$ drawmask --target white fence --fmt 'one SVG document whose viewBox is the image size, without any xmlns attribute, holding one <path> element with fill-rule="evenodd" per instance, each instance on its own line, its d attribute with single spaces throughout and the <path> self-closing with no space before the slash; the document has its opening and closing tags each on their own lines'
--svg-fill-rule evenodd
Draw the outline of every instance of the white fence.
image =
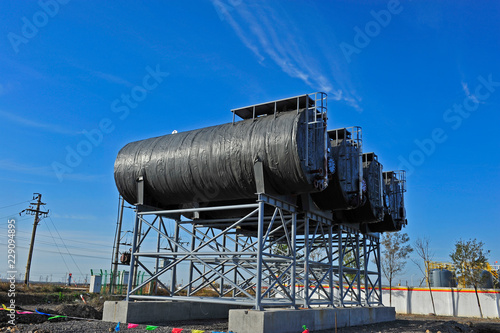
<svg viewBox="0 0 500 333">
<path fill-rule="evenodd" d="M 479 309 L 474 289 L 440 288 L 432 288 L 432 293 L 434 300 L 437 315 L 452 316 L 480 317 Z M 430 294 L 428 288 L 396 287 L 392 289 L 392 306 L 395 307 L 397 313 L 408 314 L 428 314 L 433 313 L 433 309 Z M 478 293 L 484 318 L 500 318 L 500 291 L 497 289 L 480 289 Z M 382 298 L 385 306 L 389 306 L 389 288 L 383 287 Z"/>
</svg>

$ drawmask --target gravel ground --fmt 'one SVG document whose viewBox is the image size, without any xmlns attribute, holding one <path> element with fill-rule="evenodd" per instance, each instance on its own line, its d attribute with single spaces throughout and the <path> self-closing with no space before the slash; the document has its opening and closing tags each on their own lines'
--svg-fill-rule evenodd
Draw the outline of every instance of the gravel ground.
<svg viewBox="0 0 500 333">
<path fill-rule="evenodd" d="M 456 317 L 444 317 L 413 315 L 397 315 L 395 321 L 391 322 L 351 327 L 340 329 L 337 331 L 344 333 L 367 332 L 374 333 L 382 332 L 399 333 L 414 333 L 418 332 L 435 333 L 439 332 L 444 333 L 451 333 L 468 332 L 473 333 L 500 332 L 500 320 L 496 319 L 487 319 Z M 321 333 L 334 332 L 334 330 L 316 331 L 315 333 Z"/>
<path fill-rule="evenodd" d="M 0 332 L 27 332 L 36 333 L 63 332 L 114 332 L 117 323 L 104 322 L 99 320 L 92 321 L 74 320 L 66 320 L 59 322 L 52 322 L 52 320 L 37 324 L 17 324 L 14 328 L 8 327 L 1 328 Z M 205 321 L 174 322 L 164 325 L 159 326 L 153 332 L 172 332 L 172 328 L 183 328 L 185 333 L 190 333 L 190 329 L 195 329 L 209 331 L 218 331 L 222 332 L 227 331 L 227 320 L 221 321 Z M 145 332 L 147 325 L 139 325 L 138 327 L 131 329 L 127 329 L 126 324 L 121 326 L 121 331 L 130 332 Z"/>
<path fill-rule="evenodd" d="M 113 332 L 117 323 L 104 322 L 100 320 L 102 313 L 88 305 L 80 304 L 61 304 L 56 306 L 41 306 L 36 309 L 42 312 L 65 315 L 72 317 L 85 317 L 89 319 L 82 320 L 67 318 L 58 318 L 48 321 L 48 316 L 36 314 L 17 315 L 17 326 L 8 325 L 7 311 L 0 311 L 0 332 L 27 332 L 36 333 L 63 332 Z M 409 315 L 397 315 L 397 321 L 338 329 L 338 333 L 371 332 L 386 332 L 403 333 L 424 332 L 428 333 L 481 332 L 500 332 L 500 319 L 459 318 Z M 159 325 L 155 332 L 172 332 L 172 328 L 183 328 L 185 333 L 189 333 L 192 329 L 223 332 L 228 332 L 228 320 L 199 320 L 197 321 L 182 321 Z M 146 332 L 146 325 L 140 325 L 136 328 L 128 329 L 123 324 L 120 331 L 133 332 Z M 320 333 L 335 332 L 335 329 L 322 331 L 315 331 L 310 333 Z M 25 310 L 34 310 L 35 306 L 25 306 Z M 297 333 L 301 332 L 302 328 L 297 328 Z"/>
</svg>

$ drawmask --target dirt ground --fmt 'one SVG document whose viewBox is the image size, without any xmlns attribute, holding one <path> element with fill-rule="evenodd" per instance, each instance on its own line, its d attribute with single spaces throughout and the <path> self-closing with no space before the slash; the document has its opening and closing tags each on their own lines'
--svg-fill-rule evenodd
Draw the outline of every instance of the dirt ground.
<svg viewBox="0 0 500 333">
<path fill-rule="evenodd" d="M 77 304 L 63 304 L 51 309 L 39 307 L 39 311 L 70 316 L 87 317 L 88 320 L 65 318 L 57 318 L 49 321 L 47 316 L 41 315 L 17 315 L 17 325 L 13 326 L 9 325 L 6 311 L 0 311 L 0 332 L 25 332 L 38 333 L 61 332 L 113 332 L 117 323 L 104 322 L 98 319 L 92 319 L 102 314 L 89 305 Z M 500 320 L 493 319 L 459 318 L 407 315 L 398 315 L 396 321 L 383 323 L 345 328 L 339 328 L 337 332 L 342 333 L 367 332 L 392 332 L 396 333 L 417 332 L 438 333 L 453 332 L 500 332 Z M 228 320 L 215 320 L 211 321 L 203 320 L 201 321 L 182 321 L 159 325 L 155 332 L 172 332 L 173 327 L 183 328 L 185 333 L 193 329 L 209 331 L 228 332 Z M 128 329 L 121 324 L 121 331 L 134 332 L 146 332 L 146 325 L 140 325 L 136 328 Z M 333 330 L 317 331 L 310 333 L 320 333 L 335 332 L 334 328 Z M 301 332 L 302 328 L 297 328 L 297 332 Z M 32 308 L 27 305 L 26 309 Z"/>
<path fill-rule="evenodd" d="M 61 332 L 114 332 L 117 323 L 101 322 L 103 302 L 107 299 L 96 295 L 92 296 L 80 291 L 64 290 L 46 291 L 27 293 L 23 292 L 16 294 L 16 304 L 19 310 L 38 311 L 55 315 L 64 315 L 68 318 L 56 318 L 48 320 L 49 316 L 38 314 L 16 314 L 16 326 L 9 325 L 8 311 L 0 311 L 0 332 L 25 332 L 38 333 Z M 423 332 L 427 333 L 482 332 L 500 332 L 500 319 L 487 319 L 456 317 L 445 317 L 410 315 L 397 315 L 396 321 L 376 324 L 320 331 L 311 331 L 311 333 L 321 333 L 334 332 L 343 333 L 366 332 L 389 332 L 398 333 Z M 153 331 L 158 332 L 172 332 L 172 328 L 183 328 L 186 333 L 193 329 L 207 331 L 228 332 L 228 320 L 199 320 L 197 321 L 187 321 L 171 322 L 160 325 Z M 145 332 L 147 325 L 140 325 L 136 328 L 129 329 L 123 323 L 120 327 L 120 331 L 135 332 Z M 3 290 L 0 299 L 1 304 L 8 304 L 7 294 Z M 84 295 L 88 304 L 84 304 L 80 297 L 80 293 Z M 302 329 L 298 327 L 296 332 L 300 333 Z"/>
<path fill-rule="evenodd" d="M 444 333 L 467 332 L 474 333 L 479 332 L 483 333 L 490 332 L 500 332 L 500 319 L 483 319 L 477 318 L 455 317 L 426 316 L 422 315 L 397 315 L 395 321 L 391 322 L 345 328 L 337 330 L 340 332 L 346 333 L 363 332 L 382 332 L 405 333 L 422 332 L 435 333 L 440 332 Z M 319 331 L 316 333 L 321 333 L 332 332 L 332 329 L 327 331 Z"/>
</svg>

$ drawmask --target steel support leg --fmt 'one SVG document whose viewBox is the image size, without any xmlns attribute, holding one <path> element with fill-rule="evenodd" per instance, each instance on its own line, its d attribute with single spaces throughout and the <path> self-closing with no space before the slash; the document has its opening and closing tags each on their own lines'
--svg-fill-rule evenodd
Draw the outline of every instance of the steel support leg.
<svg viewBox="0 0 500 333">
<path fill-rule="evenodd" d="M 237 266 L 234 268 L 233 281 L 236 284 L 238 284 L 238 268 Z M 240 235 L 236 234 L 235 239 L 234 251 L 237 252 L 238 252 L 239 248 L 239 236 Z M 232 297 L 236 297 L 236 288 L 233 288 L 232 295 Z"/>
<path fill-rule="evenodd" d="M 381 256 L 380 258 L 381 253 L 380 246 L 380 242 L 378 238 L 376 241 L 377 252 L 377 256 L 376 260 L 378 275 L 378 280 L 379 298 L 378 303 L 381 307 L 383 305 L 382 300 L 382 289 L 381 262 Z"/>
<path fill-rule="evenodd" d="M 305 303 L 304 307 L 306 308 L 310 308 L 309 289 L 310 284 L 309 281 L 309 270 L 310 248 L 309 231 L 310 219 L 306 215 L 304 223 L 305 228 L 304 233 L 304 238 L 305 236 L 304 243 L 305 246 L 304 251 L 305 251 L 304 255 L 305 259 L 304 264 L 304 282 L 303 280 L 304 288 L 304 299 Z"/>
<path fill-rule="evenodd" d="M 355 251 L 356 267 L 357 271 L 356 282 L 357 289 L 356 298 L 357 305 L 361 305 L 361 271 L 362 271 L 360 266 L 360 251 L 359 236 L 360 236 L 359 232 L 356 232 L 355 237 Z"/>
<path fill-rule="evenodd" d="M 297 308 L 296 301 L 296 262 L 297 264 L 296 256 L 297 252 L 296 239 L 297 215 L 297 212 L 292 214 L 291 239 L 291 244 L 290 255 L 292 258 L 292 262 L 290 282 L 289 282 L 291 290 L 290 291 L 292 304 L 292 308 Z"/>
<path fill-rule="evenodd" d="M 177 274 L 177 265 L 172 266 L 171 281 L 171 290 L 172 295 L 173 297 L 174 292 L 175 294 L 177 281 L 176 282 Z M 178 250 L 179 232 L 179 224 L 180 220 L 175 220 L 174 239 L 174 244 L 173 249 L 174 247 L 174 252 L 177 252 Z M 177 257 L 175 254 L 172 259 L 175 261 Z"/>
<path fill-rule="evenodd" d="M 344 254 L 344 249 L 342 235 L 343 235 L 343 231 L 341 226 L 339 226 L 338 234 L 338 238 L 339 266 L 338 264 L 339 270 L 339 286 L 340 302 L 340 306 L 344 307 L 344 299 L 345 295 L 344 292 L 343 281 L 344 277 L 343 276 Z"/>
<path fill-rule="evenodd" d="M 365 297 L 365 304 L 366 306 L 370 306 L 369 297 L 370 293 L 369 288 L 371 288 L 368 283 L 368 273 L 367 275 L 368 270 L 368 266 L 369 256 L 367 252 L 367 248 L 366 243 L 367 239 L 366 235 L 363 235 L 363 259 L 364 257 L 363 265 L 364 277 Z"/>
<path fill-rule="evenodd" d="M 257 310 L 263 310 L 261 303 L 262 299 L 262 269 L 263 263 L 262 265 L 263 255 L 263 244 L 264 214 L 264 203 L 259 197 L 258 225 L 257 240 L 257 264 L 255 276 L 256 276 L 256 285 L 255 308 Z"/>
<path fill-rule="evenodd" d="M 194 271 L 194 263 L 191 259 L 189 262 L 189 278 L 187 292 L 187 296 L 191 296 L 192 286 L 193 277 Z M 192 232 L 190 248 L 191 252 L 193 252 L 195 248 L 195 243 L 196 239 L 195 237 L 197 228 L 193 222 L 192 228 Z"/>
<path fill-rule="evenodd" d="M 330 302 L 329 306 L 334 307 L 334 284 L 333 277 L 334 279 L 333 268 L 333 225 L 330 224 L 328 228 L 329 232 L 328 239 L 328 250 L 327 248 L 328 261 L 330 265 L 329 272 L 329 283 L 328 287 L 329 287 Z"/>
<path fill-rule="evenodd" d="M 220 297 L 224 297 L 224 277 L 222 277 L 220 278 L 220 282 L 219 291 Z M 227 235 L 224 235 L 223 238 L 222 243 L 223 251 L 226 251 L 226 243 Z M 221 269 L 221 272 L 223 276 L 225 273 L 225 265 L 223 262 Z M 223 260 L 222 257 L 221 260 Z"/>
<path fill-rule="evenodd" d="M 128 281 L 127 290 L 126 301 L 130 301 L 129 300 L 130 291 L 133 289 L 133 282 L 135 274 L 135 269 L 136 259 L 135 254 L 137 247 L 138 237 L 140 237 L 139 229 L 140 221 L 139 215 L 137 214 L 138 210 L 138 207 L 136 207 L 136 213 L 134 226 L 133 233 L 133 239 L 131 253 L 130 264 L 130 268 Z"/>
</svg>

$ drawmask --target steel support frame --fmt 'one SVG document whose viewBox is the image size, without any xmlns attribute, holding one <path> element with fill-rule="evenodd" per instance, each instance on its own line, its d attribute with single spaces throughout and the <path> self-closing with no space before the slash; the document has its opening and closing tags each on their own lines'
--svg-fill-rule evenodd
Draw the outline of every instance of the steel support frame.
<svg viewBox="0 0 500 333">
<path fill-rule="evenodd" d="M 333 225 L 331 220 L 315 214 L 311 212 L 303 213 L 303 218 L 298 222 L 297 251 L 297 292 L 300 296 L 303 306 L 309 308 L 312 306 L 335 306 L 336 301 L 334 293 L 335 283 L 333 278 L 335 269 L 333 251 L 333 236 L 332 238 Z"/>
<path fill-rule="evenodd" d="M 335 240 L 334 245 L 338 245 L 335 251 L 335 259 L 338 264 L 337 277 L 339 294 L 338 301 L 338 306 L 367 306 L 382 305 L 381 280 L 380 249 L 379 234 L 363 234 L 357 229 L 349 225 L 338 225 L 336 228 Z"/>
<path fill-rule="evenodd" d="M 130 276 L 133 278 L 137 265 L 151 276 L 138 285 L 131 277 L 128 286 L 127 299 L 144 298 L 165 298 L 157 296 L 144 296 L 134 294 L 142 287 L 155 279 L 164 288 L 171 299 L 179 297 L 186 300 L 203 301 L 200 294 L 208 289 L 217 296 L 210 301 L 216 302 L 252 305 L 256 309 L 261 309 L 265 306 L 275 305 L 296 307 L 295 284 L 296 255 L 295 250 L 297 211 L 295 206 L 264 194 L 259 194 L 257 202 L 253 204 L 195 209 L 199 211 L 240 209 L 253 209 L 250 213 L 231 222 L 217 223 L 212 228 L 210 219 L 204 224 L 180 219 L 180 214 L 194 211 L 194 209 L 163 211 L 145 211 L 143 207 L 137 206 L 131 257 Z M 167 240 L 168 244 L 167 248 L 149 252 L 141 251 L 141 245 L 145 243 L 145 239 L 154 233 Z M 178 284 L 177 270 L 178 264 L 189 262 L 189 278 L 187 283 Z M 156 262 L 160 257 L 169 260 L 169 264 L 161 269 L 155 271 L 147 267 L 145 258 L 154 258 Z M 171 284 L 168 288 L 158 278 L 167 272 L 171 272 Z M 188 247 L 179 240 L 180 232 L 190 235 L 191 241 Z M 250 223 L 256 226 L 258 230 L 248 230 L 246 221 L 257 216 L 257 221 Z M 165 223 L 173 223 L 175 231 L 173 235 L 168 233 Z M 269 211 L 268 206 L 272 207 L 274 212 L 271 216 L 265 216 L 265 211 Z M 140 230 L 142 225 L 143 234 L 137 234 L 135 230 Z M 168 222 L 165 216 L 173 220 Z"/>
<path fill-rule="evenodd" d="M 339 302 L 341 306 L 357 306 L 361 305 L 360 284 L 361 270 L 359 252 L 359 231 L 346 225 L 339 225 L 337 229 L 338 259 Z"/>
<path fill-rule="evenodd" d="M 317 306 L 366 306 L 381 305 L 380 245 L 377 234 L 361 234 L 359 230 L 348 225 L 335 224 L 329 219 L 311 212 L 298 212 L 295 206 L 266 194 L 259 194 L 255 203 L 251 204 L 169 210 L 148 210 L 142 206 L 137 206 L 131 255 L 129 280 L 126 299 L 166 299 L 202 302 L 247 305 L 262 311 L 264 307 L 275 306 L 295 308 L 302 306 L 307 308 Z M 216 220 L 194 220 L 181 219 L 182 214 L 198 211 L 217 211 L 244 209 L 250 212 L 239 218 L 227 218 Z M 168 296 L 148 296 L 135 294 L 150 281 L 156 281 Z M 189 266 L 187 282 L 179 282 L 180 265 L 185 263 Z M 140 283 L 133 280 L 137 266 L 150 276 Z M 158 269 L 158 259 L 167 259 L 167 265 Z M 170 286 L 159 279 L 170 273 Z M 157 239 L 165 240 L 168 245 L 160 250 Z M 189 237 L 189 245 L 181 241 L 180 233 Z M 153 242 L 155 246 L 150 252 L 144 246 Z M 150 268 L 146 260 L 152 260 L 156 267 Z"/>
<path fill-rule="evenodd" d="M 382 306 L 382 287 L 381 264 L 380 260 L 381 250 L 379 238 L 379 235 L 367 234 L 362 235 L 364 276 L 364 287 L 362 291 L 364 293 L 363 301 L 363 305 L 368 306 Z M 370 262 L 374 266 L 370 270 Z"/>
</svg>

